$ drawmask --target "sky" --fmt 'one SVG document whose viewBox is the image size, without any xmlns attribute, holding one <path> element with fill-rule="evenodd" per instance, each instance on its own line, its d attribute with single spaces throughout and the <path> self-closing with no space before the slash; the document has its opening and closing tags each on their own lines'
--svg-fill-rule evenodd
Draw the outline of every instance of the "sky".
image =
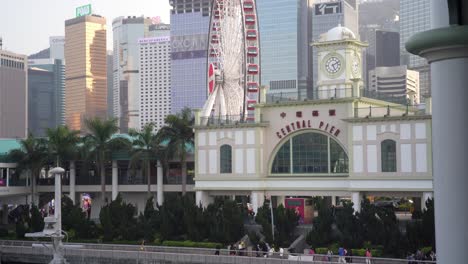
<svg viewBox="0 0 468 264">
<path fill-rule="evenodd" d="M 90 4 L 92 5 L 92 12 L 104 16 L 107 20 L 108 50 L 112 50 L 112 20 L 117 17 L 122 16 L 140 16 L 151 17 L 160 16 L 163 23 L 169 23 L 169 11 L 170 9 L 169 0 L 0 0 L 0 35 L 3 39 L 3 49 L 22 54 L 30 55 L 44 49 L 49 48 L 49 36 L 64 36 L 64 21 L 75 17 L 75 9 L 80 6 Z"/>
</svg>

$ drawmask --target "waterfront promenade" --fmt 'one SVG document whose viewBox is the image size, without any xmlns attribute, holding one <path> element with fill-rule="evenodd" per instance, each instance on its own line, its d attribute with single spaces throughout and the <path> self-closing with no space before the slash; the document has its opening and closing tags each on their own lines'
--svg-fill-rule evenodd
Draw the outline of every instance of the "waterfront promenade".
<svg viewBox="0 0 468 264">
<path fill-rule="evenodd" d="M 72 264 L 125 264 L 129 263 L 144 264 L 177 264 L 181 263 L 206 264 L 238 264 L 242 263 L 255 264 L 265 264 L 269 263 L 278 264 L 317 263 L 338 263 L 338 258 L 334 255 L 330 262 L 326 260 L 326 256 L 315 255 L 312 262 L 311 256 L 298 254 L 285 255 L 281 256 L 277 253 L 268 258 L 256 257 L 256 252 L 252 251 L 245 251 L 243 256 L 230 256 L 228 250 L 220 250 L 220 255 L 215 255 L 215 249 L 189 248 L 166 247 L 152 246 L 127 245 L 95 244 L 65 243 L 65 247 L 64 251 L 66 260 Z M 52 259 L 52 252 L 50 248 L 50 244 L 30 241 L 0 241 L 0 263 L 47 263 Z M 407 264 L 407 260 L 397 259 L 372 258 L 372 264 Z M 353 257 L 353 263 L 365 263 L 365 259 L 361 257 Z M 436 263 L 434 262 L 424 261 L 423 263 Z"/>
</svg>

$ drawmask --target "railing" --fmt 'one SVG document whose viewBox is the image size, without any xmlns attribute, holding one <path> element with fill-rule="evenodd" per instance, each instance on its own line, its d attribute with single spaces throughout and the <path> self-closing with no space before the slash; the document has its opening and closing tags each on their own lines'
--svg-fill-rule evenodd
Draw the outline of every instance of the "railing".
<svg viewBox="0 0 468 264">
<path fill-rule="evenodd" d="M 378 107 L 374 106 L 364 107 L 354 109 L 354 117 L 357 118 L 385 117 L 398 116 L 413 116 L 424 115 L 426 114 L 425 109 L 425 105 L 394 105 L 392 106 L 388 105 L 386 106 Z"/>
<path fill-rule="evenodd" d="M 201 117 L 201 125 L 208 125 L 206 126 L 215 125 L 232 125 L 250 123 L 257 123 L 262 120 L 254 120 L 253 116 L 249 117 L 241 115 L 226 115 L 222 116 Z"/>
<path fill-rule="evenodd" d="M 334 89 L 314 89 L 314 91 L 307 93 L 305 91 L 291 92 L 279 92 L 281 93 L 270 92 L 266 97 L 266 102 L 268 103 L 289 102 L 309 100 L 333 99 L 340 98 L 352 97 L 354 96 L 352 88 L 336 88 Z"/>
<path fill-rule="evenodd" d="M 303 90 L 294 92 L 282 92 L 276 93 L 273 91 L 268 92 L 266 96 L 266 103 L 290 102 L 309 100 L 332 99 L 351 97 L 358 96 L 353 92 L 353 88 L 331 89 L 320 89 L 316 88 L 312 91 L 307 92 Z M 360 97 L 365 97 L 373 99 L 376 99 L 393 103 L 405 105 L 409 103 L 407 98 L 405 94 L 397 95 L 399 94 L 392 94 L 376 91 L 371 91 L 364 89 L 360 89 Z"/>
<path fill-rule="evenodd" d="M 312 255 L 287 253 L 281 254 L 277 252 L 273 253 L 249 250 L 250 249 L 237 250 L 194 248 L 167 247 L 155 246 L 133 245 L 93 244 L 68 243 L 64 243 L 64 253 L 67 260 L 72 263 L 109 263 L 119 260 L 128 263 L 131 259 L 133 263 L 159 263 L 158 260 L 168 263 L 222 263 L 231 264 L 244 263 L 259 264 L 276 263 L 287 264 L 298 263 L 298 261 L 310 263 L 340 263 L 339 256 L 331 255 L 332 256 L 316 254 Z M 41 260 L 50 260 L 52 257 L 51 247 L 50 243 L 44 243 L 28 241 L 0 241 L 0 253 L 3 259 L 8 258 L 23 258 L 37 263 Z M 425 260 L 415 260 L 380 258 L 371 258 L 371 263 L 376 264 L 405 264 L 409 263 L 426 264 L 435 264 L 435 261 Z M 366 257 L 349 256 L 344 258 L 352 259 L 352 263 L 365 263 Z"/>
</svg>

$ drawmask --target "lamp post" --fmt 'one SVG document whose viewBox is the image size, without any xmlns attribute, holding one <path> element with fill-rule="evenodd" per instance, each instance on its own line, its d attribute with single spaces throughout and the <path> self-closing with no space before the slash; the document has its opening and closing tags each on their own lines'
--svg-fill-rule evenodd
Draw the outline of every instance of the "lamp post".
<svg viewBox="0 0 468 264">
<path fill-rule="evenodd" d="M 62 234 L 61 211 L 61 178 L 65 171 L 62 167 L 57 167 L 50 170 L 50 173 L 54 175 L 55 179 L 55 188 L 54 211 L 54 215 L 50 217 L 46 217 L 44 220 L 45 224 L 43 232 L 29 233 L 25 234 L 26 237 L 40 238 L 41 237 L 49 237 L 52 239 L 53 253 L 53 260 L 48 264 L 65 264 L 67 263 L 63 255 L 63 247 L 62 240 L 64 236 Z"/>
</svg>

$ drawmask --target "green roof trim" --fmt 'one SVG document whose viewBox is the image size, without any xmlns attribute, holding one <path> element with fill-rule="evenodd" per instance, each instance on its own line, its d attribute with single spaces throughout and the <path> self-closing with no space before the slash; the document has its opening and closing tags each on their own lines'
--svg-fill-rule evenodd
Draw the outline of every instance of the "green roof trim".
<svg viewBox="0 0 468 264">
<path fill-rule="evenodd" d="M 0 155 L 5 154 L 6 154 L 11 150 L 16 149 L 21 147 L 20 142 L 20 140 L 16 139 L 0 139 Z"/>
<path fill-rule="evenodd" d="M 442 28 L 433 29 L 415 34 L 406 42 L 405 46 L 407 51 L 415 55 L 419 55 L 430 50 L 434 50 L 441 49 L 449 47 L 463 46 L 468 48 L 468 26 L 453 25 L 448 27 Z"/>
</svg>

